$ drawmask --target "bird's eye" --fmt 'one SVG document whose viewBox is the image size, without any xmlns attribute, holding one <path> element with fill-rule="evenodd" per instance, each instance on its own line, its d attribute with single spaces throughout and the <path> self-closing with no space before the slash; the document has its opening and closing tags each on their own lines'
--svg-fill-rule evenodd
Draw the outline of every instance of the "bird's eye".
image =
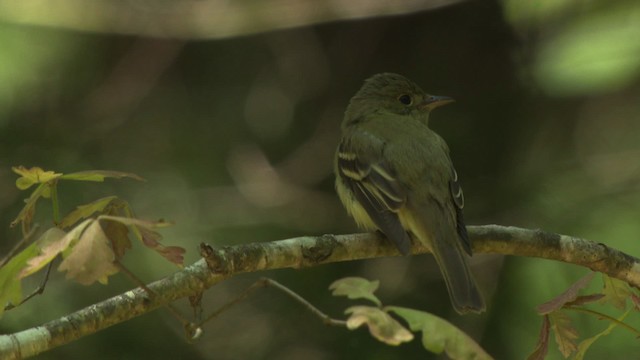
<svg viewBox="0 0 640 360">
<path fill-rule="evenodd" d="M 413 101 L 410 95 L 405 94 L 398 96 L 398 101 L 405 105 L 411 105 Z"/>
</svg>

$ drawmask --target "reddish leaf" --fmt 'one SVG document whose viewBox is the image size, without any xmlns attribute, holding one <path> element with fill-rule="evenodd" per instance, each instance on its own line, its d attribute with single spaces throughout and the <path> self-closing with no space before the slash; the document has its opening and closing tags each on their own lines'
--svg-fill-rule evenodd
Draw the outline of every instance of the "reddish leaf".
<svg viewBox="0 0 640 360">
<path fill-rule="evenodd" d="M 126 226 L 118 222 L 110 221 L 103 221 L 101 225 L 106 236 L 110 242 L 117 259 L 121 259 L 124 255 L 127 250 L 131 249 L 132 245 L 128 235 L 129 230 Z"/>
<path fill-rule="evenodd" d="M 569 306 L 575 306 L 587 304 L 599 301 L 601 299 L 606 295 L 602 294 L 590 294 L 592 295 L 588 295 L 578 296 L 574 301 L 568 302 L 564 305 Z"/>
<path fill-rule="evenodd" d="M 161 245 L 154 250 L 171 262 L 178 265 L 182 266 L 184 263 L 184 253 L 186 252 L 184 248 L 176 246 L 163 246 Z"/>
<path fill-rule="evenodd" d="M 580 279 L 568 288 L 565 292 L 543 304 L 539 305 L 537 308 L 538 313 L 542 315 L 550 313 L 559 309 L 563 307 L 566 303 L 574 301 L 578 296 L 578 292 L 585 287 L 586 287 L 595 275 L 595 273 L 591 272 L 585 276 Z"/>
<path fill-rule="evenodd" d="M 543 321 L 542 326 L 539 335 L 538 342 L 535 349 L 529 356 L 526 360 L 544 360 L 548 352 L 549 339 L 550 327 L 550 321 L 548 315 L 543 315 Z"/>
</svg>

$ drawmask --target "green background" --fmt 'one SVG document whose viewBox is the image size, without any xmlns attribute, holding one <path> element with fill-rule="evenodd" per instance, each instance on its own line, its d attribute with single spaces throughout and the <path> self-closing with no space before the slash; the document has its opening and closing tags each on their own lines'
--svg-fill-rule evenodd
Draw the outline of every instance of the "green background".
<svg viewBox="0 0 640 360">
<path fill-rule="evenodd" d="M 21 237 L 18 230 L 8 228 L 27 194 L 17 191 L 11 166 L 36 166 L 65 173 L 97 168 L 133 172 L 149 180 L 143 184 L 128 179 L 97 184 L 63 183 L 58 190 L 63 210 L 114 193 L 128 200 L 139 218 L 175 220 L 176 225 L 163 231 L 165 244 L 186 247 L 186 263 L 197 261 L 200 241 L 218 246 L 302 236 L 357 231 L 333 191 L 332 158 L 344 109 L 365 78 L 380 72 L 397 72 L 410 78 L 431 94 L 452 96 L 457 102 L 433 112 L 430 125 L 447 140 L 466 195 L 467 224 L 500 224 L 542 229 L 586 238 L 640 256 L 640 3 L 636 1 L 532 0 L 442 2 L 445 6 L 408 6 L 403 15 L 383 16 L 384 9 L 366 18 L 346 2 L 336 2 L 327 22 L 306 25 L 316 10 L 310 1 L 288 13 L 252 8 L 253 1 L 232 9 L 209 1 L 230 19 L 241 14 L 246 20 L 220 34 L 193 26 L 162 36 L 158 23 L 123 12 L 116 23 L 92 16 L 87 8 L 60 5 L 60 9 L 19 6 L 0 0 L 0 224 L 5 224 L 0 247 L 3 254 Z M 534 307 L 554 297 L 589 271 L 575 266 L 538 259 L 480 255 L 471 262 L 489 305 L 486 315 L 461 317 L 452 312 L 443 281 L 431 256 L 381 259 L 238 276 L 206 292 L 203 305 L 210 312 L 262 276 L 275 278 L 336 318 L 352 302 L 330 296 L 328 285 L 338 277 L 359 276 L 382 281 L 378 296 L 387 304 L 427 310 L 455 322 L 497 359 L 521 359 L 534 349 L 541 323 Z M 201 341 L 188 345 L 180 324 L 163 309 L 40 355 L 42 359 L 83 358 L 112 359 L 358 359 L 429 358 L 417 340 L 395 348 L 374 341 L 364 329 L 352 332 L 323 326 L 312 314 L 274 290 L 265 289 L 207 325 Z M 108 286 L 65 283 L 63 274 L 55 272 L 44 294 L 5 314 L 0 321 L 0 332 L 9 333 L 47 322 L 133 287 L 122 274 L 112 277 Z M 640 345 L 631 332 L 618 328 L 594 344 L 586 358 L 622 358 L 640 354 Z M 175 268 L 137 243 L 123 262 L 146 282 L 171 274 Z M 582 339 L 607 328 L 606 322 L 571 313 Z M 183 13 L 167 14 L 176 29 L 196 22 Z M 39 206 L 36 219 L 44 229 L 51 225 L 49 207 Z M 139 2 L 143 13 L 163 12 L 168 3 Z M 301 25 L 278 30 L 280 20 L 298 16 Z M 25 292 L 37 286 L 40 274 L 25 281 Z M 127 26 L 148 30 L 154 37 L 132 34 Z M 562 358 L 551 339 L 549 359 Z M 599 275 L 585 293 L 600 291 Z M 628 322 L 639 328 L 638 313 L 630 314 Z M 176 305 L 190 316 L 186 299 Z"/>
</svg>

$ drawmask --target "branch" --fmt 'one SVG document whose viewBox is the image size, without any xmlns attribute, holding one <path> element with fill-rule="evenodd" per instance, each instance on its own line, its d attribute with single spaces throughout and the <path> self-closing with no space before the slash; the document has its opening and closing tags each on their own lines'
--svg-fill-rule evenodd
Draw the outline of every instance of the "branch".
<svg viewBox="0 0 640 360">
<path fill-rule="evenodd" d="M 433 0 L 429 1 L 415 0 L 376 1 L 365 0 L 333 1 L 298 0 L 238 1 L 206 0 L 195 1 L 191 0 L 168 1 L 160 3 L 150 1 L 74 0 L 57 1 L 55 7 L 47 0 L 32 0 L 25 2 L 10 0 L 0 0 L 0 20 L 12 23 L 56 27 L 89 32 L 126 34 L 151 37 L 193 39 L 211 39 L 260 33 L 333 21 L 405 14 L 439 8 L 457 3 L 462 0 Z"/>
<path fill-rule="evenodd" d="M 352 234 L 348 235 L 326 235 L 314 237 L 310 236 L 263 243 L 255 243 L 225 247 L 217 251 L 206 245 L 202 246 L 203 258 L 181 271 L 147 286 L 156 294 L 151 299 L 142 288 L 137 288 L 38 327 L 12 334 L 0 336 L 0 359 L 19 359 L 29 357 L 149 312 L 179 299 L 200 294 L 205 290 L 233 275 L 272 269 L 309 267 L 328 263 L 400 255 L 394 247 L 384 239 L 374 234 Z M 543 231 L 493 225 L 467 227 L 476 253 L 492 253 L 544 258 L 580 265 L 622 280 L 635 287 L 640 287 L 640 260 L 603 244 L 587 240 Z M 412 254 L 428 253 L 426 249 L 415 244 Z"/>
</svg>

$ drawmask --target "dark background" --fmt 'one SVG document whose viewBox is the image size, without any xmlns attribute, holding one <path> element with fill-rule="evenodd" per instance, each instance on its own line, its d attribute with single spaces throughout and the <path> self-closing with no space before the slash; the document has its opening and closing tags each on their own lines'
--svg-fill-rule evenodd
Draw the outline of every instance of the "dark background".
<svg viewBox="0 0 640 360">
<path fill-rule="evenodd" d="M 47 8 L 11 10 L 9 2 L 0 2 L 0 140 L 0 224 L 7 224 L 0 250 L 5 253 L 20 237 L 19 230 L 7 228 L 27 195 L 16 190 L 11 165 L 36 166 L 65 173 L 97 168 L 133 172 L 149 180 L 145 184 L 125 179 L 97 184 L 63 183 L 58 190 L 64 212 L 99 197 L 115 194 L 129 201 L 139 218 L 175 220 L 176 225 L 163 232 L 164 242 L 187 248 L 186 263 L 198 260 L 197 245 L 204 241 L 215 246 L 357 230 L 333 192 L 332 158 L 344 109 L 365 78 L 380 72 L 399 72 L 430 93 L 455 97 L 456 103 L 435 111 L 430 125 L 447 140 L 465 191 L 467 224 L 500 224 L 542 229 L 592 239 L 637 256 L 640 252 L 640 101 L 640 4 L 636 1 L 595 1 L 531 2 L 509 0 L 449 2 L 447 6 L 412 6 L 410 1 L 397 3 L 407 7 L 404 15 L 384 16 L 385 10 L 368 17 L 338 9 L 323 22 L 275 30 L 261 22 L 258 31 L 223 35 L 189 32 L 150 37 L 120 31 L 125 21 L 107 25 L 78 9 L 73 15 L 96 27 L 48 24 Z M 380 259 L 239 276 L 207 291 L 203 303 L 209 313 L 263 275 L 275 278 L 336 318 L 353 302 L 331 296 L 327 288 L 332 281 L 349 275 L 381 280 L 380 298 L 387 304 L 426 310 L 455 322 L 498 359 L 523 359 L 535 346 L 541 321 L 534 307 L 554 297 L 589 271 L 575 266 L 538 259 L 492 256 L 475 256 L 472 265 L 490 307 L 482 316 L 459 316 L 452 311 L 445 288 L 433 259 L 427 255 L 408 258 Z M 269 359 L 355 359 L 425 358 L 418 340 L 395 348 L 374 341 L 364 328 L 354 332 L 326 327 L 303 308 L 274 290 L 265 289 L 207 325 L 201 341 L 188 345 L 178 322 L 163 309 L 40 355 L 42 359 L 74 358 Z M 133 287 L 122 274 L 112 277 L 108 286 L 65 283 L 63 274 L 55 272 L 44 294 L 5 314 L 0 323 L 1 333 L 11 333 L 52 320 Z M 640 345 L 631 333 L 619 327 L 591 347 L 589 358 L 619 358 L 640 353 Z M 176 270 L 156 254 L 137 244 L 123 261 L 144 281 L 156 280 Z M 607 322 L 571 314 L 582 339 L 606 329 Z M 50 226 L 50 208 L 40 205 L 37 219 L 43 228 Z M 25 293 L 37 285 L 40 274 L 25 281 Z M 599 291 L 602 283 L 598 275 L 587 292 Z M 185 299 L 177 304 L 187 315 L 191 312 Z M 638 314 L 632 313 L 627 320 L 638 328 Z M 561 358 L 553 343 L 549 358 Z M 282 14 L 276 12 L 270 15 L 276 24 Z M 175 14 L 176 23 L 190 21 Z"/>
</svg>

